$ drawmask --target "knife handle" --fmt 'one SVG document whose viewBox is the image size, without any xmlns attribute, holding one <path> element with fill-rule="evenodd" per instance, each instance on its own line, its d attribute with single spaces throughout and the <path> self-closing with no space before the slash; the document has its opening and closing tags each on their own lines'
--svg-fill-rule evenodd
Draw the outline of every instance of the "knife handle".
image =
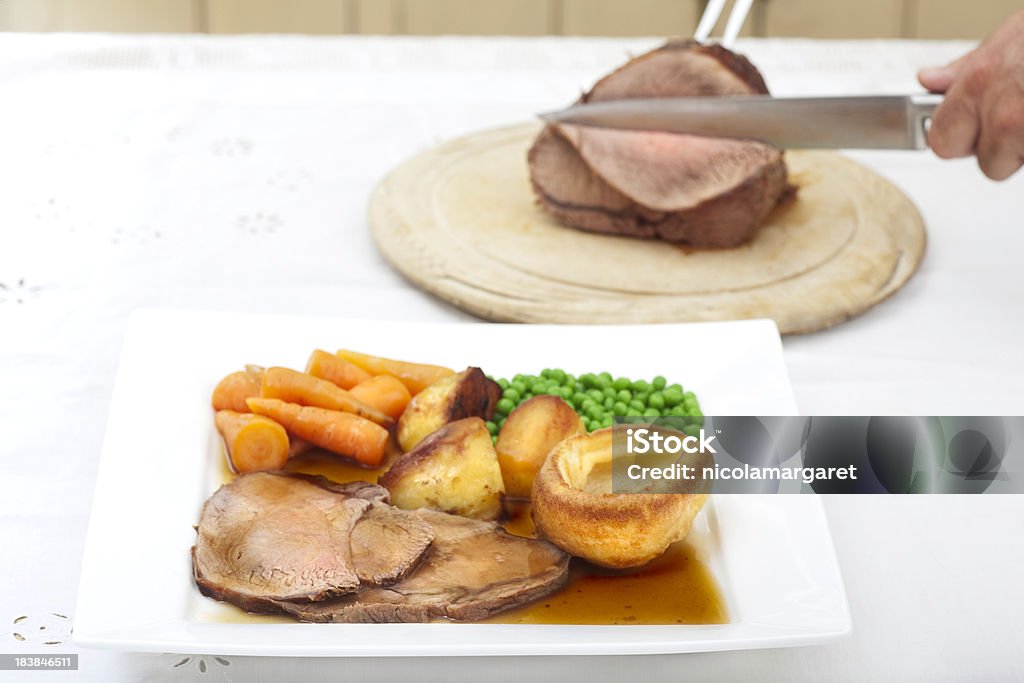
<svg viewBox="0 0 1024 683">
<path fill-rule="evenodd" d="M 908 118 L 910 123 L 913 142 L 916 149 L 928 149 L 927 134 L 931 119 L 936 109 L 943 101 L 943 94 L 922 94 L 920 95 L 912 95 L 909 99 L 909 114 Z"/>
</svg>

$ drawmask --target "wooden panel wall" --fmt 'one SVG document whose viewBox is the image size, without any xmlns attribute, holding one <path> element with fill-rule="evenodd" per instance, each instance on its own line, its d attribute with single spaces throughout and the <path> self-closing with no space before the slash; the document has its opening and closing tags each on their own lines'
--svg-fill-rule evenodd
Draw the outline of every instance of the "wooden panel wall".
<svg viewBox="0 0 1024 683">
<path fill-rule="evenodd" d="M 690 35 L 707 0 L 0 0 L 0 30 L 37 31 L 69 30 L 82 31 L 261 33 L 465 34 L 556 35 Z M 756 0 L 743 35 L 831 38 L 983 38 L 1013 11 L 1024 8 L 1024 0 Z M 724 27 L 724 16 L 716 34 Z"/>
<path fill-rule="evenodd" d="M 409 34 L 424 35 L 452 34 L 511 35 L 542 35 L 548 32 L 550 13 L 549 0 L 504 0 L 500 2 L 482 2 L 478 0 L 404 0 L 405 30 Z"/>
<path fill-rule="evenodd" d="M 127 3 L 123 0 L 62 0 L 59 12 L 61 30 L 135 32 L 188 32 L 194 30 L 203 8 L 201 3 L 190 0 L 133 0 Z"/>
<path fill-rule="evenodd" d="M 966 37 L 982 38 L 991 33 L 1001 20 L 1016 11 L 1024 9 L 1024 0 L 979 0 L 975 2 L 957 2 L 955 11 L 949 7 L 950 3 L 945 0 L 906 0 L 907 30 L 914 34 L 939 39 Z"/>
<path fill-rule="evenodd" d="M 352 32 L 349 9 L 345 0 L 202 0 L 206 7 L 206 30 L 212 33 L 283 33 L 336 34 Z"/>
<path fill-rule="evenodd" d="M 890 0 L 857 0 L 853 2 L 835 2 L 820 0 L 765 0 L 764 34 L 772 36 L 809 36 L 812 29 L 814 38 L 898 38 L 905 35 L 903 31 L 903 3 Z M 961 8 L 956 10 L 949 7 L 955 3 L 946 2 L 946 12 L 959 14 L 966 3 L 955 2 Z"/>
<path fill-rule="evenodd" d="M 692 35 L 704 5 L 703 0 L 648 0 L 640 2 L 623 2 L 619 0 L 563 0 L 554 4 L 560 21 L 559 32 L 567 35 L 614 36 L 658 35 Z"/>
</svg>

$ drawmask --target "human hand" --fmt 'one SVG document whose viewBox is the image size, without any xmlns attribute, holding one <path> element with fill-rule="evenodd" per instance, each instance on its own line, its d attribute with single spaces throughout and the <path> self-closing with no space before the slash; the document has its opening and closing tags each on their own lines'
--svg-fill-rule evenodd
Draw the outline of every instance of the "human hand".
<svg viewBox="0 0 1024 683">
<path fill-rule="evenodd" d="M 931 92 L 945 93 L 944 101 L 934 113 L 928 135 L 929 145 L 938 156 L 945 159 L 976 155 L 981 169 L 990 179 L 1003 180 L 1015 173 L 1024 163 L 1024 10 L 1013 15 L 990 37 L 977 48 L 947 66 L 920 70 L 918 77 L 921 84 Z"/>
</svg>

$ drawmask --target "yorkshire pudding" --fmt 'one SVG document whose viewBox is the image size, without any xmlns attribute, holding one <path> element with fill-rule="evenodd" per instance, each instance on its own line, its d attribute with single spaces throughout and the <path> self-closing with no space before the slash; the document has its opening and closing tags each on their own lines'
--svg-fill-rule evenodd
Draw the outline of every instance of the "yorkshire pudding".
<svg viewBox="0 0 1024 683">
<path fill-rule="evenodd" d="M 552 449 L 535 479 L 532 491 L 532 515 L 536 526 L 550 541 L 567 552 L 601 566 L 617 569 L 640 566 L 658 557 L 673 543 L 682 539 L 689 533 L 692 523 L 707 499 L 707 493 L 612 493 L 613 438 L 615 430 L 625 429 L 625 424 L 567 438 Z"/>
</svg>

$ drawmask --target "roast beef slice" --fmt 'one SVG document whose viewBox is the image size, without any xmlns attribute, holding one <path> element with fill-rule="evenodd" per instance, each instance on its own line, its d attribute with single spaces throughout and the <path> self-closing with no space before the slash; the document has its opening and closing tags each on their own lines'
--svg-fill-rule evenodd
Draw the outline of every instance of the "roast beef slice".
<svg viewBox="0 0 1024 683">
<path fill-rule="evenodd" d="M 278 607 L 304 621 L 318 622 L 422 622 L 440 618 L 459 620 L 479 620 L 498 612 L 518 606 L 552 593 L 563 585 L 568 575 L 569 556 L 546 541 L 512 536 L 493 522 L 484 522 L 424 509 L 413 513 L 432 527 L 435 538 L 424 558 L 410 576 L 390 587 L 364 588 L 352 594 L 316 603 L 278 600 Z"/>
<path fill-rule="evenodd" d="M 381 586 L 401 579 L 417 564 L 434 537 L 430 524 L 386 505 L 387 493 L 382 487 L 361 482 L 339 485 L 322 478 L 266 473 L 245 474 L 219 489 L 202 507 L 193 554 L 193 571 L 198 586 L 206 595 L 231 602 L 249 611 L 275 611 L 272 600 L 316 601 L 352 592 L 364 582 Z"/>
</svg>

